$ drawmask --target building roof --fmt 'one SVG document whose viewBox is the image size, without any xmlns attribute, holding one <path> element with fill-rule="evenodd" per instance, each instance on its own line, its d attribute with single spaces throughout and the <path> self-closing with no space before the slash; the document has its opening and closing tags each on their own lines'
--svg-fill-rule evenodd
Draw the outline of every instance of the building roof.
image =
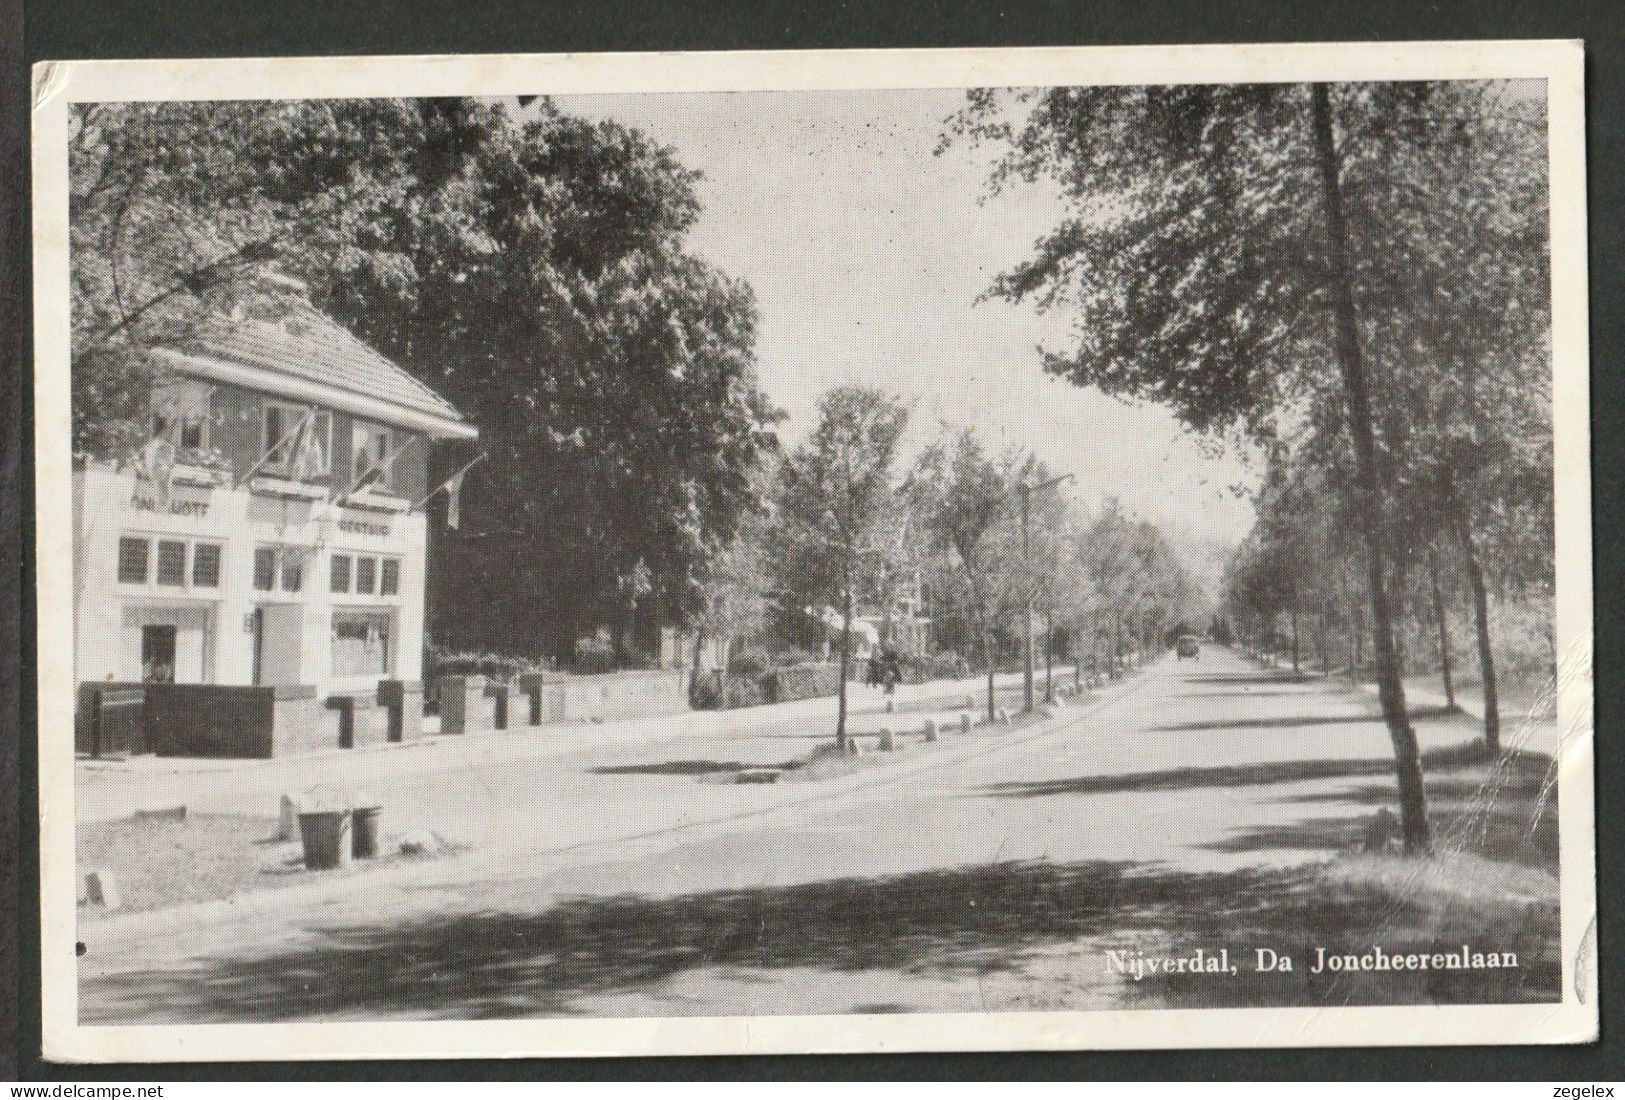
<svg viewBox="0 0 1625 1100">
<path fill-rule="evenodd" d="M 186 350 L 352 393 L 406 409 L 456 421 L 464 419 L 449 402 L 308 303 L 297 302 L 286 306 L 277 320 L 254 315 L 212 319 L 200 328 Z"/>
</svg>

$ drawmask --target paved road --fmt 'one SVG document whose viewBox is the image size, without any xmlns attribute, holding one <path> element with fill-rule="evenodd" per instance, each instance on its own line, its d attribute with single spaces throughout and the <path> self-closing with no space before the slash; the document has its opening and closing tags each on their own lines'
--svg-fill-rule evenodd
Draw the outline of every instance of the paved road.
<svg viewBox="0 0 1625 1100">
<path fill-rule="evenodd" d="M 81 1015 L 86 1022 L 790 1013 L 902 1010 L 968 1011 L 1121 1005 L 1124 981 L 1101 974 L 1101 952 L 1155 912 L 1164 925 L 1200 879 L 1325 857 L 1357 834 L 1389 780 L 1390 743 L 1368 694 L 1265 670 L 1212 646 L 1195 663 L 1167 658 L 1048 720 L 980 730 L 827 769 L 806 768 L 771 786 L 737 785 L 735 769 L 803 757 L 827 731 L 809 726 L 588 745 L 550 756 L 388 778 L 389 804 L 422 806 L 415 819 L 454 827 L 475 845 L 465 857 L 386 868 L 211 906 L 118 916 L 82 924 Z M 1476 723 L 1461 716 L 1418 721 L 1424 751 L 1475 738 Z"/>
</svg>

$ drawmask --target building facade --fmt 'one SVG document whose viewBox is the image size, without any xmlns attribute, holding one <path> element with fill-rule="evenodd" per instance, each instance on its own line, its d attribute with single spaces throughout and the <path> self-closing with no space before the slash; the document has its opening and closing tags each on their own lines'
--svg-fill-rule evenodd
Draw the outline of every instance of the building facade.
<svg viewBox="0 0 1625 1100">
<path fill-rule="evenodd" d="M 426 554 L 428 448 L 438 440 L 472 440 L 477 433 L 452 406 L 328 318 L 302 302 L 277 317 L 237 317 L 212 323 L 187 348 L 158 351 L 149 442 L 120 461 L 86 461 L 74 475 L 76 680 L 82 683 L 126 682 L 314 687 L 318 696 L 374 693 L 381 680 L 417 681 L 421 675 Z"/>
</svg>

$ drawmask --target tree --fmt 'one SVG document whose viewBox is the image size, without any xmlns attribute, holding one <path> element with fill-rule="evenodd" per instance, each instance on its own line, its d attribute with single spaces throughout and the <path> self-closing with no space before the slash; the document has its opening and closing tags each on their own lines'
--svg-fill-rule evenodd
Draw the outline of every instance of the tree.
<svg viewBox="0 0 1625 1100">
<path fill-rule="evenodd" d="M 1014 455 L 1007 455 L 1002 463 L 994 461 L 971 430 L 965 429 L 932 442 L 919 456 L 910 483 L 924 532 L 937 550 L 943 553 L 941 574 L 934 578 L 933 592 L 957 603 L 980 638 L 986 677 L 986 712 L 990 724 L 997 715 L 996 678 L 998 652 L 994 630 L 999 617 L 1019 603 L 1019 582 L 1009 534 L 1009 511 L 1017 470 Z"/>
<path fill-rule="evenodd" d="M 1076 340 L 1071 349 L 1046 355 L 1053 373 L 1118 395 L 1161 401 L 1195 430 L 1272 437 L 1293 407 L 1336 404 L 1353 463 L 1349 488 L 1361 538 L 1382 712 L 1393 744 L 1405 849 L 1416 854 L 1430 847 L 1420 762 L 1398 668 L 1386 536 L 1396 516 L 1391 492 L 1401 447 L 1378 396 L 1416 322 L 1417 298 L 1393 265 L 1451 238 L 1470 248 L 1486 181 L 1469 177 L 1445 189 L 1423 168 L 1438 140 L 1433 120 L 1487 134 L 1499 130 L 1494 86 L 1453 81 L 1440 85 L 1404 84 L 1056 88 L 1025 94 L 1033 108 L 1021 125 L 1010 125 L 997 92 L 974 92 L 955 129 L 1008 146 L 994 186 L 1046 176 L 1059 183 L 1075 212 L 1038 244 L 1035 256 L 995 281 L 990 294 L 1074 311 Z M 1470 313 L 1427 318 L 1460 329 L 1472 325 Z"/>
<path fill-rule="evenodd" d="M 848 386 L 829 390 L 820 403 L 818 423 L 809 441 L 791 454 L 781 466 L 773 557 L 790 590 L 810 591 L 840 608 L 841 628 L 836 744 L 844 751 L 847 746 L 846 720 L 853 616 L 858 592 L 880 575 L 884 558 L 892 551 L 898 489 L 893 470 L 898 445 L 908 417 L 907 409 L 894 397 L 872 388 Z"/>
<path fill-rule="evenodd" d="M 462 643 L 546 651 L 567 659 L 582 632 L 607 624 L 619 650 L 633 629 L 689 620 L 701 611 L 701 584 L 711 555 L 731 546 L 741 520 L 761 503 L 749 473 L 774 446 L 777 414 L 758 388 L 755 370 L 755 308 L 750 288 L 686 252 L 686 234 L 699 210 L 692 172 L 635 130 L 562 116 L 543 101 L 527 119 L 502 113 L 471 148 L 463 171 L 392 218 L 370 227 L 404 261 L 409 280 L 363 267 L 328 285 L 325 303 L 381 349 L 413 369 L 479 424 L 491 459 L 465 487 L 467 523 L 441 540 L 432 599 L 437 632 L 462 631 Z M 473 613 L 499 603 L 508 610 L 500 617 Z"/>
<path fill-rule="evenodd" d="M 733 640 L 759 631 L 766 621 L 771 580 L 765 557 L 766 541 L 763 516 L 759 515 L 741 527 L 730 542 L 710 554 L 700 582 L 700 602 L 693 623 L 695 629 L 693 661 L 697 671 L 705 641 L 714 638 L 724 642 L 723 671 L 727 672 Z"/>
</svg>

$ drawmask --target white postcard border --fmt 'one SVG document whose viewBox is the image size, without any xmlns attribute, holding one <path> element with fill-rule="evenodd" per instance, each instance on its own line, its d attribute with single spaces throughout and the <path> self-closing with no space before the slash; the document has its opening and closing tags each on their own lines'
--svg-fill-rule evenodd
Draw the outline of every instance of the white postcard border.
<svg viewBox="0 0 1625 1100">
<path fill-rule="evenodd" d="M 1595 852 L 1593 782 L 1591 517 L 1582 46 L 1572 40 L 1081 48 L 821 51 L 44 62 L 34 67 L 33 143 L 36 492 L 43 1034 L 45 1057 L 64 1062 L 862 1052 L 936 1050 L 1262 1047 L 1583 1042 L 1598 1035 L 1594 944 Z M 1560 660 L 1558 712 L 1562 738 L 1559 791 L 1564 998 L 1561 1004 L 765 1017 L 574 1019 L 491 1022 L 268 1024 L 104 1027 L 78 1024 L 75 946 L 72 633 L 63 619 L 72 603 L 67 131 L 69 104 L 85 101 L 681 92 L 1169 83 L 1352 81 L 1539 77 L 1548 81 L 1552 270 L 1556 542 L 1555 624 Z"/>
</svg>

